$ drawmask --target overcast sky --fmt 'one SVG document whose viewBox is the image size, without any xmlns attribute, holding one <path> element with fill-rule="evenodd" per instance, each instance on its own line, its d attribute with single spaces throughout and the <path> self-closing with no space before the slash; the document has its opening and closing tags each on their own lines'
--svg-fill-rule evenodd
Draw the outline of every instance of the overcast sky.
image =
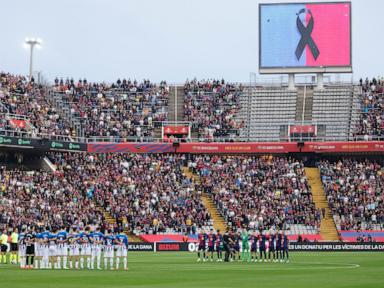
<svg viewBox="0 0 384 288">
<path fill-rule="evenodd" d="M 181 83 L 187 78 L 219 78 L 223 77 L 229 81 L 244 82 L 249 81 L 250 73 L 258 71 L 258 4 L 273 1 L 237 0 L 63 0 L 59 1 L 33 0 L 1 0 L 0 18 L 2 23 L 0 53 L 0 70 L 20 74 L 28 74 L 28 52 L 22 44 L 26 36 L 43 38 L 43 47 L 35 53 L 35 70 L 43 71 L 44 75 L 51 80 L 55 77 L 85 77 L 90 81 L 113 81 L 120 77 L 141 79 L 148 78 L 156 82 L 164 79 L 171 83 Z M 384 67 L 383 49 L 384 45 L 384 33 L 383 0 L 352 0 L 353 44 L 353 60 L 354 78 L 383 75 Z M 273 2 L 303 2 L 278 0 Z"/>
</svg>

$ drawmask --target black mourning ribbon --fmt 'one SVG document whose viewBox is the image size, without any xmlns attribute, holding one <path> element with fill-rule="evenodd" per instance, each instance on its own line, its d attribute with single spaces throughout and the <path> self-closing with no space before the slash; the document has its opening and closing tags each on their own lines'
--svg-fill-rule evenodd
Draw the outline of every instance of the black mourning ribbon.
<svg viewBox="0 0 384 288">
<path fill-rule="evenodd" d="M 314 23 L 313 14 L 312 16 L 311 10 L 308 10 L 308 12 L 311 16 L 311 17 L 306 27 L 304 25 L 300 19 L 300 14 L 305 13 L 306 9 L 301 9 L 297 15 L 296 23 L 297 25 L 298 30 L 301 35 L 301 38 L 298 44 L 296 49 L 295 54 L 298 60 L 299 60 L 304 50 L 306 45 L 308 45 L 313 56 L 315 60 L 317 59 L 320 53 L 320 52 L 311 35 L 312 31 L 313 31 Z"/>
</svg>

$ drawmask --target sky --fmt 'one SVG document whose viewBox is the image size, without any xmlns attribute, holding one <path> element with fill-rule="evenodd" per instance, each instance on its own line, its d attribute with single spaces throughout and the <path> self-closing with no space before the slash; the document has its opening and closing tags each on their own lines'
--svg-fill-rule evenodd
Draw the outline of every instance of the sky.
<svg viewBox="0 0 384 288">
<path fill-rule="evenodd" d="M 251 74 L 258 72 L 258 3 L 270 3 L 274 1 L 237 0 L 50 0 L 1 0 L 0 18 L 2 23 L 0 53 L 0 71 L 28 75 L 29 51 L 23 45 L 25 37 L 40 37 L 43 41 L 42 46 L 34 55 L 34 71 L 41 71 L 46 78 L 51 81 L 56 77 L 72 77 L 76 80 L 85 77 L 90 81 L 101 81 L 112 82 L 118 78 L 147 79 L 156 82 L 165 80 L 169 83 L 183 83 L 187 78 L 192 79 L 223 78 L 231 82 L 248 82 Z M 384 0 L 352 0 L 352 59 L 354 74 L 346 76 L 356 80 L 360 78 L 379 76 L 384 74 L 384 59 L 383 55 L 384 37 L 382 32 L 384 25 Z M 287 1 L 279 0 L 273 2 L 303 2 L 293 0 Z"/>
</svg>

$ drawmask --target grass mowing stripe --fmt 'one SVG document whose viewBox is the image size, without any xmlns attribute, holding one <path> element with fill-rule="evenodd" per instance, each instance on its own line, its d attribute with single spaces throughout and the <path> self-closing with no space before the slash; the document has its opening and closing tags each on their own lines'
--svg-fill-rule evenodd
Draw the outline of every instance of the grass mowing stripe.
<svg viewBox="0 0 384 288">
<path fill-rule="evenodd" d="M 192 253 L 164 252 L 155 253 L 137 252 L 130 252 L 128 259 L 130 271 L 46 270 L 20 270 L 14 265 L 0 265 L 1 286 L 16 288 L 22 287 L 35 288 L 49 287 L 62 288 L 80 287 L 85 288 L 112 287 L 165 287 L 169 288 L 178 287 L 218 287 L 223 288 L 236 286 L 241 287 L 286 287 L 304 288 L 346 287 L 350 288 L 359 287 L 381 287 L 384 282 L 384 257 L 383 253 L 356 252 L 291 252 L 291 263 L 242 263 L 237 262 L 227 263 L 205 262 L 206 263 L 196 262 L 196 254 Z"/>
</svg>

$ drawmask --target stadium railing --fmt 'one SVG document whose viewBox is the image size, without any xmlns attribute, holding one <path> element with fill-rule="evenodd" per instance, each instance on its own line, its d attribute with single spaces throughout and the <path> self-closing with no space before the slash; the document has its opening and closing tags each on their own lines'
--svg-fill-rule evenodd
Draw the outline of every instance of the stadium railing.
<svg viewBox="0 0 384 288">
<path fill-rule="evenodd" d="M 16 137 L 23 138 L 56 140 L 61 141 L 85 143 L 108 142 L 116 143 L 133 142 L 150 143 L 169 142 L 159 138 L 130 136 L 122 138 L 118 137 L 110 136 L 79 137 L 75 137 L 66 135 L 55 135 L 51 134 L 35 133 L 32 131 L 26 131 L 8 130 L 0 129 L 0 136 Z M 249 138 L 239 137 L 230 138 L 224 137 L 215 137 L 211 138 L 191 138 L 182 140 L 184 142 L 201 142 L 209 143 L 216 142 L 220 143 L 241 142 L 251 142 Z M 344 137 L 306 137 L 304 136 L 300 138 L 295 138 L 295 141 L 290 141 L 289 137 L 274 142 L 296 142 L 300 141 L 307 142 L 330 142 L 345 141 Z M 351 138 L 348 142 L 361 141 L 384 141 L 384 136 L 374 136 L 360 135 Z M 257 142 L 271 142 L 266 139 Z M 182 142 L 178 139 L 175 139 L 174 142 Z"/>
</svg>

